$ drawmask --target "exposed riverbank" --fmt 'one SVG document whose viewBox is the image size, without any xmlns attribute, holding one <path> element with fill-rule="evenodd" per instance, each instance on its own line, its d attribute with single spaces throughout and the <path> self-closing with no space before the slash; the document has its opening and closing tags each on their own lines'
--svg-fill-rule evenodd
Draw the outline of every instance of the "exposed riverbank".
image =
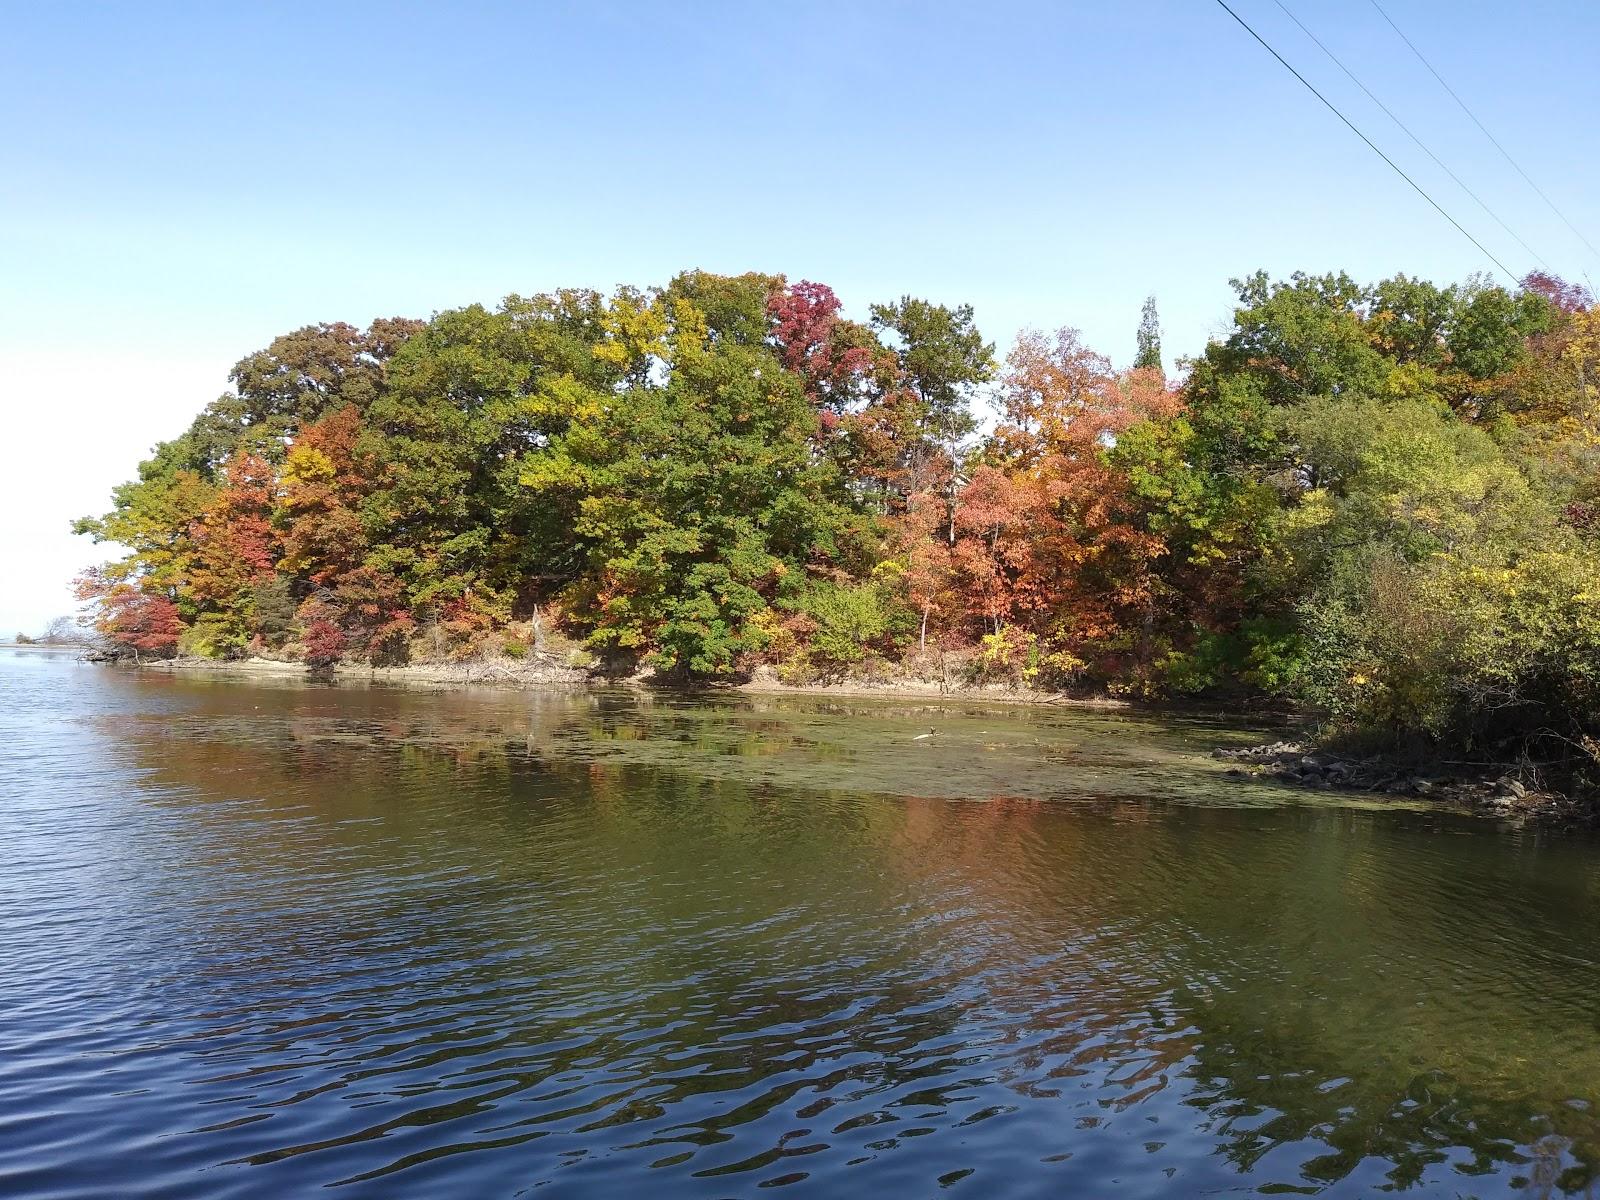
<svg viewBox="0 0 1600 1200">
<path fill-rule="evenodd" d="M 792 683 L 765 669 L 742 681 L 707 684 L 688 689 L 649 670 L 617 675 L 544 654 L 525 658 L 378 666 L 348 663 L 314 670 L 301 663 L 261 658 L 225 661 L 186 657 L 120 665 L 153 672 L 298 680 L 306 678 L 424 689 L 487 688 L 578 691 L 622 687 L 642 690 L 693 690 L 704 693 L 994 703 L 1009 705 L 1131 711 L 1145 706 L 1115 697 L 1080 696 L 992 683 L 953 682 L 911 677 Z M 1229 775 L 1265 779 L 1307 789 L 1348 791 L 1413 803 L 1419 800 L 1501 819 L 1530 820 L 1570 827 L 1594 825 L 1597 814 L 1592 799 L 1568 795 L 1546 784 L 1545 776 L 1525 763 L 1434 761 L 1339 754 L 1308 736 L 1243 748 L 1219 748 L 1214 755 L 1230 762 Z"/>
<path fill-rule="evenodd" d="M 220 660 L 186 657 L 117 664 L 138 669 L 165 672 L 289 678 L 317 678 L 427 687 L 482 686 L 513 688 L 564 688 L 629 687 L 682 690 L 683 686 L 648 669 L 629 674 L 610 673 L 600 669 L 573 665 L 553 655 L 530 656 L 520 660 L 510 658 L 388 666 L 343 663 L 315 670 L 301 663 L 263 658 Z M 941 681 L 907 677 L 867 680 L 847 678 L 836 682 L 790 683 L 763 669 L 749 679 L 700 685 L 694 691 L 831 696 L 845 698 L 900 698 L 970 700 L 1016 704 L 1117 709 L 1133 707 L 1129 701 L 1113 697 L 1083 696 L 1007 685 Z"/>
</svg>

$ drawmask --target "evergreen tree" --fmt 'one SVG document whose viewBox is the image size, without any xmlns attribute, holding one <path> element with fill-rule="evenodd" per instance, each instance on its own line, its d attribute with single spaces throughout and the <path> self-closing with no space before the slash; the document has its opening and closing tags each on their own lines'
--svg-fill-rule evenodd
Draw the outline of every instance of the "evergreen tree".
<svg viewBox="0 0 1600 1200">
<path fill-rule="evenodd" d="M 1137 369 L 1146 368 L 1162 369 L 1160 330 L 1155 298 L 1152 294 L 1145 300 L 1136 337 L 1137 348 L 1133 366 Z"/>
</svg>

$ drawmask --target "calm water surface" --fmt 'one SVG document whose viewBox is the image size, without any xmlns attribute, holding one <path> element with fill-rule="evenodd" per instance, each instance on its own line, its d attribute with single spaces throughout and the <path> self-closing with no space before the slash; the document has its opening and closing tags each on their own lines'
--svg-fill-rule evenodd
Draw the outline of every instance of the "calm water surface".
<svg viewBox="0 0 1600 1200">
<path fill-rule="evenodd" d="M 141 676 L 24 652 L 0 651 L 0 1196 L 17 1197 L 523 1196 L 917 1196 L 1590 1195 L 1600 1146 L 1600 847 L 1454 816 L 1227 779 L 1205 751 L 1253 731 L 1103 714 L 774 699 L 446 693 Z"/>
</svg>

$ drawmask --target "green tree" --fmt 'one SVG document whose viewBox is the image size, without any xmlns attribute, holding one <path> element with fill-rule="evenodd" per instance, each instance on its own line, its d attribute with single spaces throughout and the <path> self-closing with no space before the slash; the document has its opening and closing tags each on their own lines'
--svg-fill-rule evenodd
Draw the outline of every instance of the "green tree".
<svg viewBox="0 0 1600 1200">
<path fill-rule="evenodd" d="M 570 291 L 530 298 L 511 296 L 494 312 L 477 305 L 440 314 L 406 343 L 390 365 L 388 386 L 367 411 L 366 431 L 356 449 L 375 485 L 363 500 L 363 519 L 371 545 L 368 566 L 404 580 L 410 605 L 420 617 L 479 623 L 510 612 L 527 580 L 572 569 L 570 512 L 534 507 L 519 483 L 521 458 L 565 431 L 575 389 L 605 389 L 622 374 L 593 353 L 602 336 L 600 296 L 588 291 Z"/>
<path fill-rule="evenodd" d="M 1144 303 L 1136 336 L 1136 352 L 1133 365 L 1136 369 L 1150 369 L 1159 370 L 1163 369 L 1160 328 L 1155 295 L 1150 295 Z"/>
<path fill-rule="evenodd" d="M 917 432 L 954 459 L 960 442 L 975 430 L 974 402 L 979 388 L 993 379 L 996 372 L 993 343 L 985 342 L 975 325 L 970 304 L 952 308 L 907 296 L 897 302 L 872 306 L 872 326 L 881 334 L 891 334 L 905 384 L 917 398 Z"/>
<path fill-rule="evenodd" d="M 859 524 L 850 511 L 835 467 L 812 452 L 815 418 L 800 378 L 782 369 L 771 349 L 757 339 L 714 332 L 707 315 L 682 296 L 657 299 L 656 372 L 616 392 L 589 391 L 578 397 L 567 428 L 522 463 L 521 481 L 538 503 L 578 513 L 573 527 L 587 553 L 587 569 L 566 593 L 570 611 L 595 647 L 654 653 L 658 665 L 681 673 L 726 672 L 764 643 L 757 620 L 784 577 L 846 556 Z M 636 314 L 633 296 L 612 302 Z M 696 285 L 718 291 L 702 276 Z"/>
<path fill-rule="evenodd" d="M 1241 304 L 1235 311 L 1235 329 L 1224 342 L 1208 345 L 1204 358 L 1217 374 L 1244 375 L 1257 379 L 1270 403 L 1287 403 L 1304 397 L 1354 391 L 1371 394 L 1381 387 L 1385 374 L 1384 356 L 1373 345 L 1364 320 L 1371 293 L 1342 273 L 1312 276 L 1296 272 L 1288 282 L 1270 283 L 1264 271 L 1232 283 Z"/>
<path fill-rule="evenodd" d="M 984 341 L 975 324 L 970 304 L 952 308 L 907 296 L 895 303 L 872 306 L 872 328 L 881 335 L 888 334 L 898 361 L 898 394 L 885 401 L 899 427 L 891 441 L 898 449 L 897 475 L 904 498 L 920 493 L 938 494 L 945 506 L 945 540 L 954 545 L 956 500 L 960 485 L 964 443 L 977 427 L 975 408 L 980 389 L 994 379 L 997 370 L 993 344 Z"/>
</svg>

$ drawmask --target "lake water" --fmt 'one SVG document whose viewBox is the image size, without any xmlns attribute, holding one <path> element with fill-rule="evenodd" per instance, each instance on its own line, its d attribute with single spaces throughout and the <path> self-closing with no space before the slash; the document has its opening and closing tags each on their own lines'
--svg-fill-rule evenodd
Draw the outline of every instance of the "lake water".
<svg viewBox="0 0 1600 1200">
<path fill-rule="evenodd" d="M 24 1197 L 342 1197 L 1143 1196 L 1592 1195 L 1600 1142 L 1600 846 L 1461 816 L 1228 778 L 1206 752 L 1262 732 L 1209 722 L 1072 711 L 782 698 L 419 691 L 143 675 L 6 649 L 0 652 L 0 1196 Z"/>
</svg>

